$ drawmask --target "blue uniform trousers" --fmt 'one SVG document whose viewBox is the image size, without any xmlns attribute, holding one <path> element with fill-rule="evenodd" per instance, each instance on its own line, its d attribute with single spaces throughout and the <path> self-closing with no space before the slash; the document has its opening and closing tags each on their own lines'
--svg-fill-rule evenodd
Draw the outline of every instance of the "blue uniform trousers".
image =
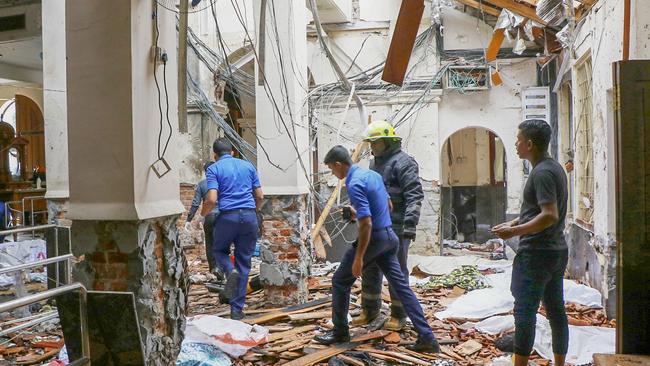
<svg viewBox="0 0 650 366">
<path fill-rule="evenodd" d="M 373 232 L 368 247 L 364 256 L 364 268 L 376 263 L 386 277 L 389 283 L 401 301 L 407 315 L 411 320 L 420 340 L 429 341 L 435 338 L 418 301 L 407 280 L 404 276 L 396 255 L 398 248 L 398 238 L 391 228 L 385 228 Z M 350 300 L 350 290 L 356 279 L 352 274 L 352 266 L 357 248 L 352 247 L 345 253 L 340 265 L 332 278 L 332 295 L 333 299 L 332 318 L 336 332 L 348 331 L 348 323 L 347 318 Z"/>
<path fill-rule="evenodd" d="M 236 295 L 230 300 L 231 310 L 236 311 L 242 311 L 244 305 L 249 273 L 251 268 L 251 258 L 254 253 L 258 231 L 257 215 L 254 209 L 240 209 L 221 212 L 215 221 L 214 228 L 213 256 L 216 263 L 227 275 L 236 269 L 240 275 Z M 230 259 L 230 247 L 233 242 L 235 246 L 235 265 L 233 265 Z"/>
<path fill-rule="evenodd" d="M 382 301 L 383 275 L 379 267 L 376 263 L 365 267 L 362 274 L 362 308 L 368 315 L 378 314 L 381 308 Z M 402 272 L 408 283 L 409 272 L 407 266 L 408 250 L 412 239 L 400 238 L 399 241 L 397 256 Z M 391 316 L 400 319 L 406 318 L 406 314 L 403 306 L 392 286 L 389 287 L 391 302 Z"/>
</svg>

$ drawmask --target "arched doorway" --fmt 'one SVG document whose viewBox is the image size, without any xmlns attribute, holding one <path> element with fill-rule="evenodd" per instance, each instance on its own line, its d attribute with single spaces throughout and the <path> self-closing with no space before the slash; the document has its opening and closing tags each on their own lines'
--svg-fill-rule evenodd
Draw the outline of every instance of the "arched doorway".
<svg viewBox="0 0 650 366">
<path fill-rule="evenodd" d="M 490 232 L 492 226 L 505 221 L 507 204 L 506 171 L 506 157 L 503 142 L 493 131 L 479 127 L 470 127 L 457 131 L 448 138 L 443 145 L 441 153 L 442 186 L 441 201 L 442 238 L 473 243 L 483 243 L 493 237 Z"/>
</svg>

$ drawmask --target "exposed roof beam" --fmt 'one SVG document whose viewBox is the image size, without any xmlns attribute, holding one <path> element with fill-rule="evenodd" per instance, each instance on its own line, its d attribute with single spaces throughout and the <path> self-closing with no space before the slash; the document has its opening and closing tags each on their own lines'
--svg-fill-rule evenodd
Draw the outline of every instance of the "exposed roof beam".
<svg viewBox="0 0 650 366">
<path fill-rule="evenodd" d="M 494 5 L 511 11 L 519 15 L 527 18 L 539 23 L 543 25 L 547 25 L 547 23 L 538 17 L 534 7 L 528 6 L 517 2 L 513 0 L 483 0 Z"/>
<path fill-rule="evenodd" d="M 579 2 L 585 5 L 590 6 L 594 5 L 595 4 L 597 0 L 576 0 Z"/>
<path fill-rule="evenodd" d="M 500 10 L 490 6 L 486 5 L 475 0 L 455 0 L 459 3 L 463 5 L 469 6 L 476 9 L 480 11 L 484 11 L 487 14 L 497 17 L 500 15 Z"/>
</svg>

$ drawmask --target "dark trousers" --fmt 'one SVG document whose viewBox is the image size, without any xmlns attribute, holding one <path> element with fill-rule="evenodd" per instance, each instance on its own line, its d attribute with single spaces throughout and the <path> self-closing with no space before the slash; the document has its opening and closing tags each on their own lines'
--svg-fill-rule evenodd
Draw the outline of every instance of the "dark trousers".
<svg viewBox="0 0 650 366">
<path fill-rule="evenodd" d="M 377 264 L 375 263 L 364 268 L 362 276 L 362 307 L 365 312 L 372 315 L 378 314 L 381 308 L 382 300 L 381 296 L 383 284 L 383 273 Z M 397 252 L 397 258 L 403 274 L 407 281 L 409 276 L 407 265 L 408 252 L 411 240 L 403 238 L 398 236 L 399 240 L 399 246 Z M 391 301 L 391 316 L 396 318 L 403 319 L 407 317 L 403 306 L 393 287 L 389 285 L 389 289 Z"/>
<path fill-rule="evenodd" d="M 541 301 L 543 302 L 552 331 L 552 337 L 553 353 L 563 355 L 567 354 L 569 334 L 567 318 L 564 305 L 563 292 L 563 278 L 568 259 L 568 250 L 531 250 L 525 249 L 516 254 L 513 264 L 511 291 L 514 298 L 515 335 L 514 348 L 515 354 L 529 356 L 533 348 L 535 334 L 536 316 Z"/>
<path fill-rule="evenodd" d="M 209 213 L 205 218 L 203 225 L 204 236 L 205 238 L 206 254 L 210 272 L 215 268 L 213 252 L 212 248 L 213 246 L 214 237 L 213 233 L 214 225 L 217 215 L 214 213 Z"/>
<path fill-rule="evenodd" d="M 249 273 L 251 268 L 251 258 L 254 253 L 258 231 L 257 217 L 255 210 L 248 209 L 221 212 L 214 223 L 214 235 L 213 254 L 216 264 L 227 274 L 231 273 L 235 268 L 239 273 L 239 282 L 237 288 L 236 295 L 230 299 L 231 310 L 236 311 L 242 311 L 244 305 Z M 230 259 L 230 246 L 234 242 L 235 250 L 235 264 L 234 267 Z"/>
<path fill-rule="evenodd" d="M 364 269 L 375 263 L 385 275 L 389 283 L 402 303 L 406 312 L 421 340 L 429 341 L 435 338 L 418 301 L 403 274 L 396 255 L 398 248 L 398 238 L 390 227 L 373 232 L 368 247 L 364 256 Z M 356 252 L 356 248 L 352 247 L 345 254 L 332 280 L 332 317 L 335 332 L 347 332 L 349 328 L 347 318 L 350 300 L 350 290 L 356 279 L 352 274 L 352 266 Z"/>
</svg>

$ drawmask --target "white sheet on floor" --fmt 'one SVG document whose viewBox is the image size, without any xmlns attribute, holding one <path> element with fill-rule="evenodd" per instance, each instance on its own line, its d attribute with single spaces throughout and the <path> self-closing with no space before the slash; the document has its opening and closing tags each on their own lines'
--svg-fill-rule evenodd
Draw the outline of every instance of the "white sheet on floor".
<svg viewBox="0 0 650 366">
<path fill-rule="evenodd" d="M 451 318 L 458 318 L 481 319 L 487 318 L 493 315 L 506 313 L 513 309 L 514 299 L 508 291 L 505 291 L 501 288 L 497 287 L 471 291 L 461 296 L 447 307 L 444 311 L 436 313 L 435 316 L 440 319 Z"/>
<path fill-rule="evenodd" d="M 500 316 L 493 316 L 475 324 L 474 327 L 477 330 L 483 333 L 492 334 L 490 335 L 498 334 L 502 332 L 514 329 L 515 324 L 513 315 L 502 315 Z"/>
<path fill-rule="evenodd" d="M 257 325 L 251 326 L 240 321 L 222 318 L 212 315 L 200 315 L 188 319 L 187 323 L 185 339 L 189 342 L 210 344 L 215 346 L 231 356 L 235 357 L 239 357 L 245 354 L 250 348 L 266 342 L 269 332 L 267 328 Z"/>
<path fill-rule="evenodd" d="M 577 303 L 594 308 L 602 308 L 602 297 L 599 291 L 595 289 L 575 282 L 571 280 L 564 279 L 564 296 L 566 302 L 572 302 Z"/>
<path fill-rule="evenodd" d="M 589 326 L 573 326 L 569 325 L 569 347 L 565 362 L 576 365 L 579 365 L 593 362 L 593 353 L 603 353 L 610 354 L 615 353 L 615 346 L 616 332 L 614 328 L 609 328 Z M 544 316 L 537 314 L 537 321 L 534 348 L 541 356 L 549 360 L 553 358 L 551 331 L 550 324 Z"/>
<path fill-rule="evenodd" d="M 436 313 L 436 316 L 441 319 L 450 317 L 457 318 L 484 319 L 496 315 L 506 313 L 512 310 L 514 305 L 514 299 L 511 294 L 510 290 L 511 278 L 511 271 L 510 269 L 505 272 L 485 276 L 487 281 L 493 288 L 470 291 L 466 294 L 461 296 L 443 311 Z M 565 302 L 573 302 L 592 307 L 602 307 L 600 292 L 587 286 L 581 285 L 571 280 L 564 280 L 564 292 Z"/>
<path fill-rule="evenodd" d="M 492 269 L 505 269 L 512 266 L 512 261 L 504 260 L 492 260 L 475 256 L 430 256 L 412 255 L 408 257 L 407 266 L 410 273 L 416 265 L 422 271 L 431 275 L 445 275 L 450 273 L 455 269 L 463 265 L 474 265 L 478 266 L 479 270 Z"/>
</svg>

